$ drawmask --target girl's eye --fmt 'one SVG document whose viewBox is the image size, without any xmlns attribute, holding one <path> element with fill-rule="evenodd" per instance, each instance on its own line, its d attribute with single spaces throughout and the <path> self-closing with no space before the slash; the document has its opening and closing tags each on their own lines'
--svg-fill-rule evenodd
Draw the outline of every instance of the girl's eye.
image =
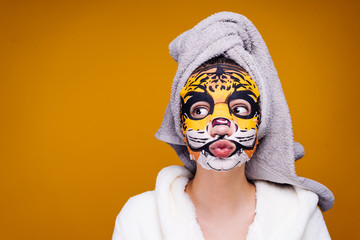
<svg viewBox="0 0 360 240">
<path fill-rule="evenodd" d="M 230 100 L 229 106 L 231 110 L 234 114 L 235 115 L 239 117 L 246 117 L 250 115 L 252 110 L 251 109 L 251 104 L 247 101 L 244 99 L 242 99 L 238 98 L 240 99 L 235 99 L 231 101 Z"/>
<path fill-rule="evenodd" d="M 241 116 L 245 116 L 249 114 L 250 112 L 248 108 L 246 106 L 242 105 L 238 105 L 238 106 L 233 107 L 233 109 L 232 109 L 234 113 Z"/>
<path fill-rule="evenodd" d="M 196 107 L 192 113 L 192 117 L 199 119 L 197 118 L 203 118 L 208 115 L 209 111 L 206 107 L 197 107 L 197 109 Z"/>
<path fill-rule="evenodd" d="M 204 101 L 200 101 L 193 104 L 190 109 L 190 114 L 192 118 L 197 119 L 201 119 L 205 117 L 209 114 L 210 110 L 210 105 L 208 102 Z"/>
</svg>

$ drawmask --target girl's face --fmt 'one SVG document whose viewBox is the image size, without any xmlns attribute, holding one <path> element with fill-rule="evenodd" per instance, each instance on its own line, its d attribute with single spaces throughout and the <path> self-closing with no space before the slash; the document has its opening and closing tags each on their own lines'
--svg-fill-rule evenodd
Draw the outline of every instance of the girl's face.
<svg viewBox="0 0 360 240">
<path fill-rule="evenodd" d="M 257 137 L 258 127 L 260 122 L 259 91 L 257 85 L 249 75 L 236 66 L 228 64 L 216 64 L 210 66 L 198 73 L 191 76 L 180 93 L 181 97 L 181 109 L 182 129 L 185 136 L 185 140 L 191 159 L 197 161 L 203 168 L 219 171 L 227 171 L 237 166 L 241 166 L 245 162 L 249 160 L 254 152 L 258 142 Z"/>
</svg>

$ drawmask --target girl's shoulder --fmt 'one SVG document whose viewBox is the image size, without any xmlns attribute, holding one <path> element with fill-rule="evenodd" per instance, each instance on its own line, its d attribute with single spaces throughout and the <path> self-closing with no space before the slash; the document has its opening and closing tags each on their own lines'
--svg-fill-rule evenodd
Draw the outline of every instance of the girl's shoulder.
<svg viewBox="0 0 360 240">
<path fill-rule="evenodd" d="M 285 184 L 281 184 L 265 181 L 255 181 L 257 196 L 259 202 L 274 207 L 278 206 L 282 208 L 286 207 L 286 206 L 298 208 L 303 208 L 305 207 L 312 208 L 316 207 L 319 200 L 319 198 L 317 194 L 311 191 L 298 187 L 291 185 Z M 263 198 L 266 201 L 262 202 Z"/>
<path fill-rule="evenodd" d="M 148 191 L 129 198 L 121 210 L 117 217 L 115 222 L 115 226 L 113 234 L 113 239 L 144 239 L 142 235 L 145 233 L 152 237 L 159 237 L 161 233 L 160 225 L 158 216 L 157 207 L 154 191 Z"/>
<path fill-rule="evenodd" d="M 317 206 L 318 202 L 318 195 L 308 190 L 291 185 L 279 184 L 266 181 L 255 181 L 257 202 L 256 207 L 255 223 L 249 230 L 250 237 L 255 232 L 262 232 L 262 236 L 271 236 L 275 239 L 330 239 L 327 229 L 320 210 Z"/>
</svg>

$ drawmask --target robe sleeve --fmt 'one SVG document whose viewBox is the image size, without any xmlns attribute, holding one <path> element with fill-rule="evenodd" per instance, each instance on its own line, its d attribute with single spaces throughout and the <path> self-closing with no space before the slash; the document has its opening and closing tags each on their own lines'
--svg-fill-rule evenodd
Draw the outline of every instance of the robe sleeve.
<svg viewBox="0 0 360 240">
<path fill-rule="evenodd" d="M 330 240 L 331 238 L 321 212 L 319 208 L 315 207 L 309 219 L 302 237 L 301 240 L 311 240 L 315 239 L 320 240 Z"/>
</svg>

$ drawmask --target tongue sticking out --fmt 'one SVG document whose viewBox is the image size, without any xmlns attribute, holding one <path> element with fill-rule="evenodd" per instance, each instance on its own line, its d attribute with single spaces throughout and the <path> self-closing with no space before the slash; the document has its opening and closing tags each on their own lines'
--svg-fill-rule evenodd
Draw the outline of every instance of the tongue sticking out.
<svg viewBox="0 0 360 240">
<path fill-rule="evenodd" d="M 234 152 L 236 148 L 235 144 L 230 141 L 226 140 L 218 140 L 210 145 L 209 148 L 210 152 L 215 156 L 219 158 L 224 158 L 228 157 Z"/>
</svg>

